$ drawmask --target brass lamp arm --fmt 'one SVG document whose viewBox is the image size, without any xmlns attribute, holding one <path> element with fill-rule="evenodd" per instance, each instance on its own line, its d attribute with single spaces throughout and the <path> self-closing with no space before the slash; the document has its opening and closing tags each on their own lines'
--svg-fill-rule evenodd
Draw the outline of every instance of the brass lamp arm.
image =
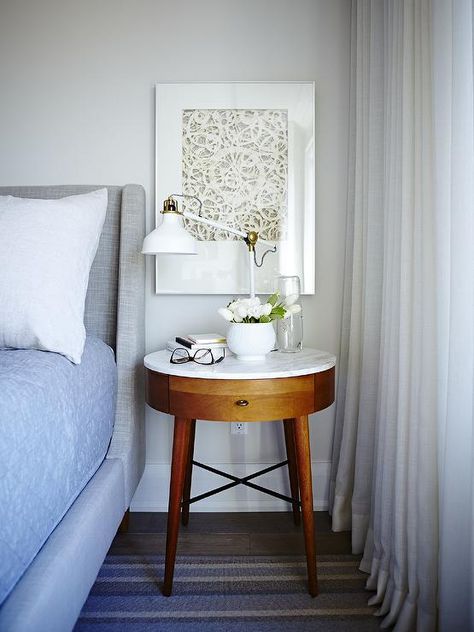
<svg viewBox="0 0 474 632">
<path fill-rule="evenodd" d="M 203 223 L 212 227 L 221 229 L 241 237 L 245 240 L 248 246 L 253 250 L 257 240 L 261 243 L 274 247 L 274 244 L 266 240 L 259 238 L 257 231 L 247 231 L 247 232 L 204 218 L 201 214 L 203 203 L 197 196 L 186 194 L 173 194 L 168 197 L 171 198 L 179 197 L 185 199 L 187 198 L 196 200 L 199 205 L 199 210 L 197 215 L 186 210 L 180 211 L 183 216 L 194 221 Z"/>
<path fill-rule="evenodd" d="M 216 228 L 224 230 L 236 235 L 244 239 L 248 238 L 247 237 L 247 233 L 245 232 L 208 219 L 185 210 L 183 210 L 182 215 L 187 218 L 210 226 Z"/>
<path fill-rule="evenodd" d="M 163 213 L 174 213 L 196 222 L 205 224 L 209 226 L 229 232 L 243 239 L 248 248 L 249 264 L 249 275 L 250 295 L 253 299 L 255 295 L 255 277 L 254 264 L 257 268 L 262 266 L 265 256 L 270 252 L 276 252 L 277 248 L 273 243 L 263 239 L 259 239 L 258 231 L 244 231 L 206 218 L 201 215 L 202 206 L 202 202 L 197 196 L 184 194 L 172 194 L 165 200 Z M 199 205 L 198 215 L 186 210 L 179 211 L 177 202 L 173 199 L 176 197 L 187 198 L 196 200 Z M 259 241 L 271 247 L 263 254 L 259 264 L 257 261 L 255 245 Z"/>
</svg>

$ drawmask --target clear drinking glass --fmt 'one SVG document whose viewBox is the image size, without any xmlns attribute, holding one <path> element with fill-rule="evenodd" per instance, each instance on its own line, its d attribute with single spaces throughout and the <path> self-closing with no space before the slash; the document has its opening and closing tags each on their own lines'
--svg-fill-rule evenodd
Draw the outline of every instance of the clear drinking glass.
<svg viewBox="0 0 474 632">
<path fill-rule="evenodd" d="M 290 315 L 289 317 L 277 321 L 277 347 L 280 352 L 291 353 L 302 351 L 303 331 L 303 319 L 301 310 L 299 313 Z M 280 295 L 281 300 L 289 299 L 293 305 L 297 303 L 300 296 L 300 280 L 298 276 L 279 276 L 276 280 L 276 288 Z"/>
</svg>

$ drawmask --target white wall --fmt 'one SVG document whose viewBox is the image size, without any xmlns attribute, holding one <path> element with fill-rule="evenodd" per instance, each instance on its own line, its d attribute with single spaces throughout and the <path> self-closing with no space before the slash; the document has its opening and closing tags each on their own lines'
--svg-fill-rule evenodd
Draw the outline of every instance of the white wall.
<svg viewBox="0 0 474 632">
<path fill-rule="evenodd" d="M 158 0 L 0 0 L 0 184 L 143 183 L 148 195 L 148 228 L 154 226 L 153 173 L 154 159 L 153 124 L 154 83 L 167 80 L 312 80 L 316 81 L 317 201 L 316 272 L 317 294 L 304 299 L 305 344 L 338 353 L 342 294 L 348 130 L 350 0 L 210 0 L 165 2 Z M 228 424 L 203 422 L 198 425 L 196 449 L 197 458 L 242 472 L 276 460 L 283 454 L 281 424 L 252 424 L 246 437 L 231 438 Z M 148 260 L 146 288 L 147 350 L 156 350 L 178 331 L 223 329 L 214 311 L 226 300 L 217 296 L 156 296 L 153 292 L 154 272 Z M 164 510 L 166 506 L 172 420 L 147 409 L 147 470 L 131 507 L 137 510 Z M 334 413 L 331 409 L 312 417 L 312 451 L 317 507 L 325 507 Z M 198 508 L 234 510 L 284 508 L 280 502 L 242 488 L 204 501 Z M 196 489 L 215 483 L 196 472 Z M 273 476 L 273 484 L 285 489 L 281 471 Z"/>
</svg>

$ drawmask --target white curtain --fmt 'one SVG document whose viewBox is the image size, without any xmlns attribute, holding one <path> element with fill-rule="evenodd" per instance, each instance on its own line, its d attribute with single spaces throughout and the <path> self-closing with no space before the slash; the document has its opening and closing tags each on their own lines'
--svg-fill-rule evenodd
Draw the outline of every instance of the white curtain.
<svg viewBox="0 0 474 632">
<path fill-rule="evenodd" d="M 434 89 L 434 115 L 436 146 L 435 180 L 438 257 L 438 321 L 439 395 L 438 408 L 439 430 L 440 531 L 440 626 L 442 630 L 474 630 L 474 400 L 473 396 L 474 374 L 474 124 L 473 7 L 472 0 L 435 0 L 433 13 Z"/>
<path fill-rule="evenodd" d="M 352 529 L 353 553 L 363 553 L 362 569 L 370 573 L 367 586 L 377 592 L 370 602 L 378 605 L 383 627 L 394 625 L 396 630 L 436 630 L 438 589 L 442 624 L 446 629 L 470 630 L 473 599 L 472 567 L 474 551 L 472 531 L 473 443 L 473 334 L 474 322 L 473 147 L 472 0 L 352 0 L 351 142 L 344 304 L 331 491 L 334 530 Z M 454 579 L 462 568 L 463 587 Z M 438 583 L 438 563 L 442 572 Z"/>
</svg>

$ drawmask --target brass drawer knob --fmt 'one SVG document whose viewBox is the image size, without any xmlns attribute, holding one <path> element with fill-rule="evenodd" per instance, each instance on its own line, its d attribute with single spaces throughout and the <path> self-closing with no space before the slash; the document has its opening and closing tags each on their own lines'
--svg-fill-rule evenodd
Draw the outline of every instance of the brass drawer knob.
<svg viewBox="0 0 474 632">
<path fill-rule="evenodd" d="M 241 399 L 242 400 L 238 400 L 234 403 L 238 406 L 244 407 L 249 405 L 249 402 L 247 400 Z"/>
</svg>

